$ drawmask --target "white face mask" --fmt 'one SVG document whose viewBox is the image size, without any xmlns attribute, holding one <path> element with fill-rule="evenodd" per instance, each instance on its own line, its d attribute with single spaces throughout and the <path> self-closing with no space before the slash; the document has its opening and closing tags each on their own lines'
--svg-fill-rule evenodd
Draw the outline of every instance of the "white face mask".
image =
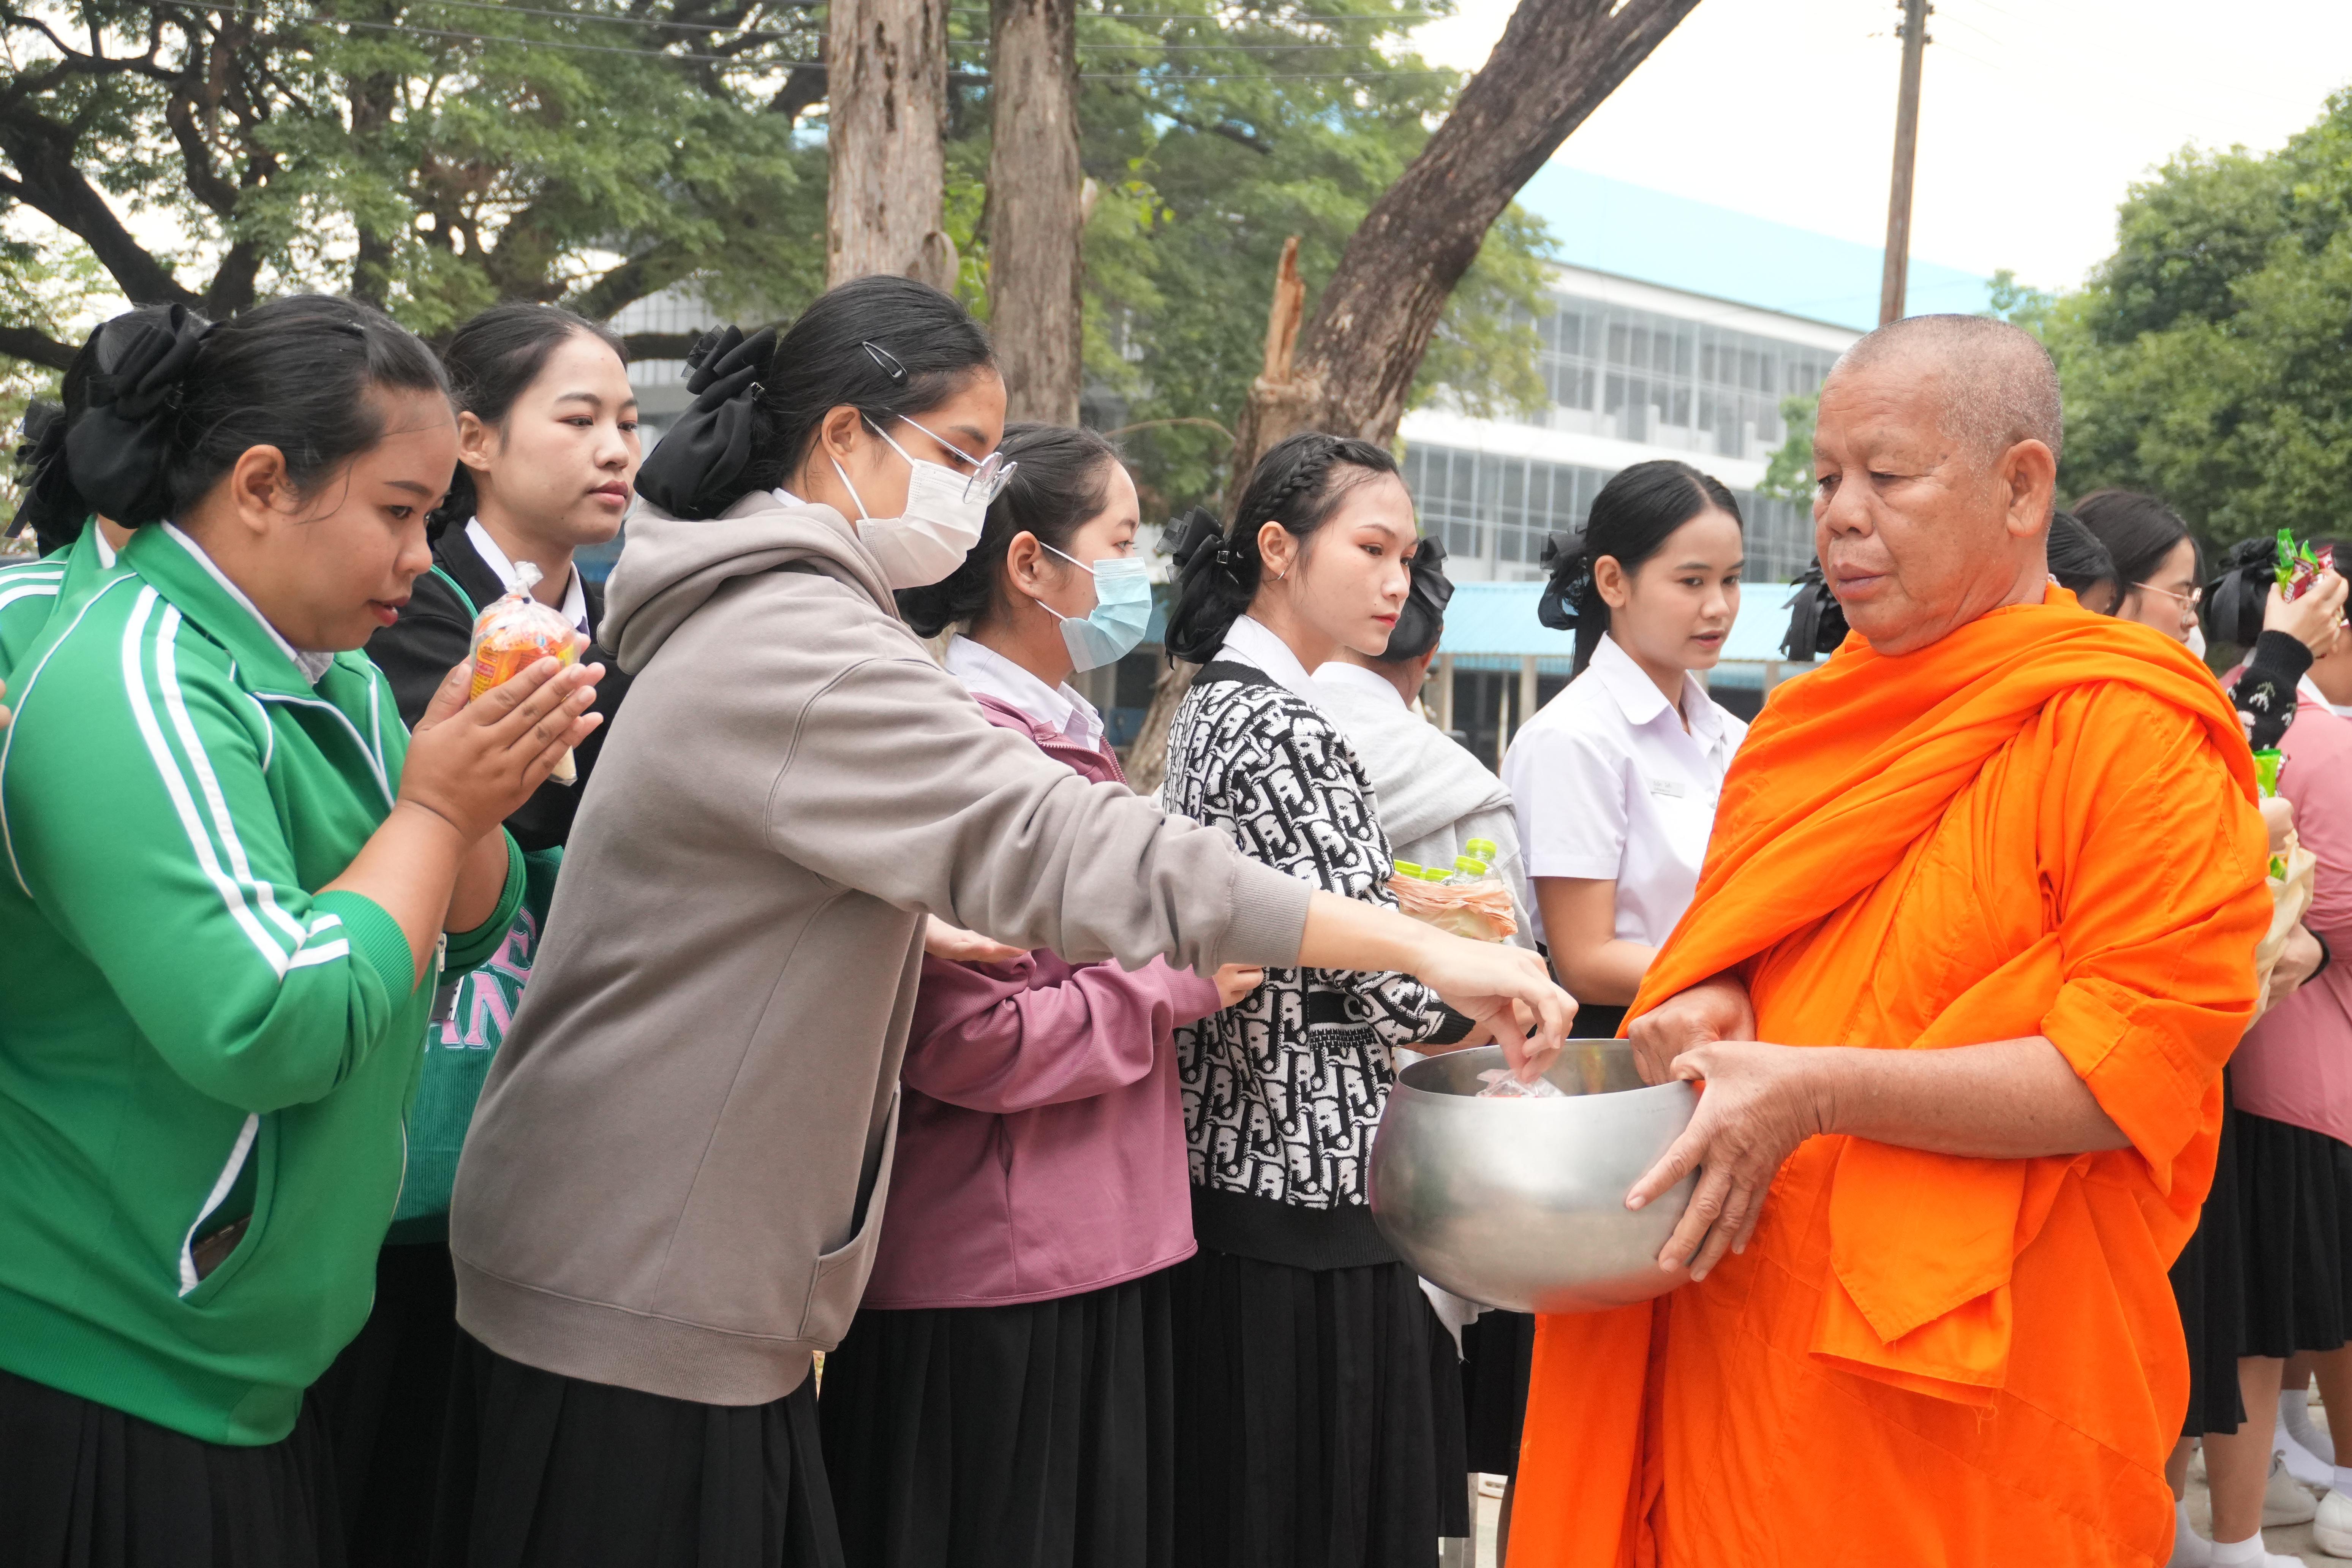
<svg viewBox="0 0 2352 1568">
<path fill-rule="evenodd" d="M 976 471 L 969 477 L 941 464 L 913 458 L 869 419 L 869 427 L 910 466 L 906 508 L 897 518 L 872 518 L 838 460 L 829 458 L 859 510 L 859 535 L 882 565 L 886 584 L 894 590 L 924 586 L 938 583 L 954 572 L 981 538 L 989 505 L 1013 467 L 972 459 Z M 934 435 L 948 450 L 959 450 Z"/>
<path fill-rule="evenodd" d="M 2200 660 L 2204 659 L 2207 644 L 2200 623 L 2193 623 L 2184 639 L 2185 644 L 2190 653 Z"/>
</svg>

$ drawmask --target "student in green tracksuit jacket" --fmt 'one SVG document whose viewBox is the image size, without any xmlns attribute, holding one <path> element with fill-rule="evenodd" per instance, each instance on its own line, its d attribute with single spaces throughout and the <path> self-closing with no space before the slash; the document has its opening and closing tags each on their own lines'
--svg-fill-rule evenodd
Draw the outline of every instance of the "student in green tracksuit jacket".
<svg viewBox="0 0 2352 1568">
<path fill-rule="evenodd" d="M 271 303 L 215 328 L 182 307 L 143 309 L 102 327 L 90 393 L 55 458 L 87 510 L 132 526 L 131 542 L 83 594 L 57 606 L 10 676 L 16 719 L 0 735 L 0 1562 L 307 1567 L 342 1561 L 328 1454 L 303 1393 L 366 1318 L 375 1257 L 401 1185 L 404 1121 L 436 982 L 500 941 L 523 889 L 519 852 L 499 825 L 593 727 L 593 668 L 557 671 L 553 659 L 471 702 L 457 669 L 411 738 L 362 644 L 394 616 L 428 558 L 423 520 L 449 481 L 456 430 L 439 368 L 422 343 L 369 308 L 310 296 Z"/>
</svg>

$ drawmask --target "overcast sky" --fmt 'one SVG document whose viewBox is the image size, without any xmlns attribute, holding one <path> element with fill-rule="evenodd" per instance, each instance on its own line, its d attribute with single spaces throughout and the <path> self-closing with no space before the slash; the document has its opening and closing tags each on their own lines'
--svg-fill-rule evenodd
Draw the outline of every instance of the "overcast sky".
<svg viewBox="0 0 2352 1568">
<path fill-rule="evenodd" d="M 2182 146 L 2273 148 L 2319 115 L 2327 94 L 2352 80 L 2352 3 L 2326 0 L 1937 0 L 1925 66 L 1913 242 L 1916 256 L 1986 274 L 2004 266 L 2041 287 L 2068 288 L 2113 249 L 2115 210 L 2133 183 Z M 1677 30 L 1564 145 L 1557 157 L 1576 167 L 1874 246 L 1884 241 L 1900 46 L 1893 35 L 1901 12 L 1891 0 L 1702 0 Z M 1475 69 L 1498 38 L 1514 0 L 1460 0 L 1460 15 L 1423 28 L 1420 46 L 1434 62 Z"/>
</svg>

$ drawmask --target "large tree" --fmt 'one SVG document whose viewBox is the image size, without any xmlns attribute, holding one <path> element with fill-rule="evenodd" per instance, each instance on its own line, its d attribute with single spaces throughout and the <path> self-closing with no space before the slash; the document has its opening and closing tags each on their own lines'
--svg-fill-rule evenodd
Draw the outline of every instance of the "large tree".
<svg viewBox="0 0 2352 1568">
<path fill-rule="evenodd" d="M 432 332 L 499 299 L 557 300 L 602 317 L 688 274 L 700 274 L 722 300 L 801 297 L 814 286 L 821 265 L 822 153 L 796 143 L 793 123 L 822 94 L 811 16 L 783 0 L 648 0 L 604 12 L 457 0 L 355 0 L 333 15 L 278 16 L 253 6 L 95 2 L 0 12 L 9 66 L 0 72 L 0 198 L 69 235 L 133 302 L 184 301 L 222 316 L 289 288 L 350 289 Z M 71 351 L 35 322 L 15 321 L 0 350 L 54 367 Z"/>
<path fill-rule="evenodd" d="M 2061 487 L 2069 495 L 2112 484 L 2151 490 L 2168 499 L 2211 543 L 2290 528 L 2302 534 L 2343 532 L 2344 498 L 2352 492 L 2352 91 L 2334 96 L 2316 122 L 2272 154 L 2184 152 L 2134 190 L 2119 212 L 2117 250 L 2084 289 L 2043 314 L 2042 328 L 2063 373 L 2069 429 Z"/>
</svg>

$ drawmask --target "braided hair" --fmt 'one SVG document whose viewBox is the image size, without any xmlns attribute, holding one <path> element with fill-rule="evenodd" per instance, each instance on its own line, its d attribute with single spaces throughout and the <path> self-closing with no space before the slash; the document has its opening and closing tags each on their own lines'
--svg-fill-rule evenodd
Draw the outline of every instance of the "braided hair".
<svg viewBox="0 0 2352 1568">
<path fill-rule="evenodd" d="M 1549 577 L 1538 606 L 1538 618 L 1547 627 L 1575 630 L 1574 673 L 1582 674 L 1610 625 L 1610 608 L 1598 589 L 1593 568 L 1602 557 L 1613 558 L 1629 576 L 1659 552 L 1676 531 L 1709 509 L 1721 510 L 1744 528 L 1735 498 L 1718 479 L 1682 461 L 1662 458 L 1631 466 L 1612 478 L 1594 499 L 1585 528 L 1576 534 L 1553 534 L 1541 557 Z"/>
<path fill-rule="evenodd" d="M 1171 552 L 1179 574 L 1164 643 L 1170 658 L 1204 664 L 1215 655 L 1234 622 L 1248 610 L 1264 579 L 1258 535 L 1265 521 L 1276 522 L 1295 539 L 1305 542 L 1329 521 L 1348 490 L 1370 479 L 1397 472 L 1396 461 L 1384 447 L 1360 439 L 1312 432 L 1295 435 L 1276 445 L 1260 460 L 1241 494 L 1231 528 L 1222 527 L 1207 510 L 1196 508 L 1179 527 Z"/>
</svg>

